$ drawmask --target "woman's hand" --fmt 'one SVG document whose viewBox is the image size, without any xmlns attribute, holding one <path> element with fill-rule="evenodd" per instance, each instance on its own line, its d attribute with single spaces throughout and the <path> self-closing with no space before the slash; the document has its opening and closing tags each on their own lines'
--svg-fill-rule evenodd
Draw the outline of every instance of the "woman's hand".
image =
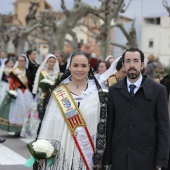
<svg viewBox="0 0 170 170">
<path fill-rule="evenodd" d="M 38 163 L 38 170 L 42 170 L 41 169 L 43 165 L 44 161 L 43 159 L 40 159 Z"/>
</svg>

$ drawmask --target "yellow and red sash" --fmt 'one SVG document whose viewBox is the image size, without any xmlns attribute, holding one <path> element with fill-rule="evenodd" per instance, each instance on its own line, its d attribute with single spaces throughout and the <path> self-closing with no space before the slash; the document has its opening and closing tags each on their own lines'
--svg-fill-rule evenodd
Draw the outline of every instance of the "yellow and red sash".
<svg viewBox="0 0 170 170">
<path fill-rule="evenodd" d="M 52 80 L 50 81 L 54 82 L 51 76 L 46 69 L 42 69 L 44 70 L 41 70 L 41 73 L 44 78 L 47 79 Z"/>
<path fill-rule="evenodd" d="M 84 162 L 86 166 L 87 170 L 92 170 L 93 168 L 92 155 L 93 157 L 94 151 L 94 145 L 86 125 L 86 123 L 81 112 L 78 107 L 75 101 L 66 85 L 63 84 L 58 86 L 53 90 L 52 94 L 60 109 L 64 119 L 72 136 L 77 147 Z"/>
<path fill-rule="evenodd" d="M 107 80 L 107 83 L 109 87 L 114 84 L 117 83 L 118 79 L 119 81 L 119 78 L 117 74 L 115 74 L 111 75 Z"/>
<path fill-rule="evenodd" d="M 26 69 L 25 71 L 18 69 L 20 68 L 16 68 L 12 70 L 11 73 L 16 76 L 16 77 L 20 82 L 22 84 L 26 87 L 27 87 L 27 83 L 28 81 L 26 74 Z"/>
</svg>

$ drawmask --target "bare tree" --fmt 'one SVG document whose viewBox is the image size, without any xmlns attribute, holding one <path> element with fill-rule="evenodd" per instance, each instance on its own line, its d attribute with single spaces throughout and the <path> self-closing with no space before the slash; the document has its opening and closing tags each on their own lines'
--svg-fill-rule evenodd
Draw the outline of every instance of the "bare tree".
<svg viewBox="0 0 170 170">
<path fill-rule="evenodd" d="M 126 45 L 119 44 L 112 42 L 110 43 L 113 45 L 119 47 L 123 49 L 127 49 L 131 47 L 136 48 L 138 47 L 137 41 L 137 37 L 136 33 L 135 26 L 134 27 L 135 20 L 133 20 L 132 25 L 129 31 L 127 31 L 123 25 L 123 23 L 117 23 L 115 26 L 119 28 L 122 32 L 127 40 L 127 41 Z"/>
<path fill-rule="evenodd" d="M 40 14 L 37 18 L 37 12 L 39 4 L 32 2 L 30 6 L 28 15 L 26 17 L 26 21 L 27 25 L 25 27 L 21 25 L 14 27 L 11 31 L 11 38 L 13 42 L 16 49 L 17 54 L 24 52 L 25 41 L 29 42 L 28 40 L 28 36 L 36 37 L 45 41 L 49 44 L 50 51 L 56 50 L 64 50 L 64 43 L 65 41 L 69 42 L 72 46 L 75 51 L 77 45 L 78 47 L 77 37 L 73 30 L 76 27 L 79 20 L 91 13 L 97 16 L 101 20 L 103 21 L 99 28 L 98 28 L 100 33 L 92 32 L 93 37 L 95 37 L 97 42 L 101 43 L 100 47 L 102 56 L 106 57 L 109 53 L 109 49 L 112 44 L 116 45 L 115 43 L 111 43 L 110 31 L 113 26 L 117 26 L 121 29 L 128 41 L 127 46 L 131 46 L 132 44 L 136 44 L 136 32 L 133 26 L 131 31 L 127 33 L 123 27 L 123 26 L 119 21 L 119 13 L 124 12 L 130 3 L 131 0 L 129 0 L 129 4 L 125 7 L 124 0 L 98 0 L 102 2 L 101 3 L 100 7 L 92 7 L 85 3 L 80 0 L 74 0 L 74 4 L 72 9 L 67 9 L 65 5 L 65 0 L 61 0 L 62 15 L 56 20 L 56 14 L 47 12 L 39 13 Z M 72 36 L 72 43 L 70 40 L 66 40 L 66 35 L 69 34 Z"/>
<path fill-rule="evenodd" d="M 168 4 L 167 0 L 162 0 L 162 3 L 166 10 L 168 11 L 170 17 L 170 6 Z"/>
<path fill-rule="evenodd" d="M 34 22 L 36 21 L 36 17 L 35 16 L 38 9 L 39 4 L 37 3 L 31 3 L 31 6 L 30 6 L 28 15 L 26 17 L 26 21 L 27 25 L 25 27 L 21 25 L 16 26 L 11 29 L 11 38 L 13 43 L 16 50 L 17 51 L 15 51 L 17 55 L 23 53 L 24 51 L 25 43 L 27 40 L 28 35 L 30 35 L 30 33 L 39 27 L 43 26 L 42 25 L 42 22 Z M 33 12 L 31 10 L 32 8 Z"/>
<path fill-rule="evenodd" d="M 26 17 L 26 21 L 27 25 L 30 21 L 36 21 L 36 14 L 39 7 L 39 3 L 35 2 L 30 2 L 31 4 L 29 8 L 29 11 Z"/>
<path fill-rule="evenodd" d="M 91 13 L 95 14 L 101 20 L 103 20 L 103 24 L 100 27 L 100 34 L 96 35 L 96 37 L 97 41 L 101 43 L 100 47 L 102 56 L 106 57 L 109 53 L 111 39 L 110 38 L 110 31 L 112 27 L 111 23 L 114 19 L 115 26 L 118 20 L 119 22 L 119 12 L 123 12 L 126 10 L 125 8 L 124 0 L 100 0 L 102 5 L 98 8 L 93 8 L 80 0 L 74 0 L 74 4 L 72 9 L 68 10 L 65 5 L 65 1 L 61 0 L 61 7 L 63 11 L 62 16 L 60 19 L 55 19 L 57 18 L 51 15 L 51 16 L 47 13 L 43 13 L 41 17 L 45 18 L 49 18 L 47 19 L 46 20 L 45 25 L 41 30 L 39 29 L 40 34 L 35 33 L 34 36 L 35 36 L 44 40 L 49 43 L 50 51 L 57 50 L 55 49 L 60 50 L 60 51 L 64 49 L 64 43 L 65 41 L 69 42 L 73 47 L 73 43 L 74 45 L 73 49 L 75 49 L 77 44 L 78 43 L 74 41 L 78 38 L 76 38 L 72 31 L 74 27 L 76 27 L 79 20 Z M 68 34 L 72 35 L 74 42 L 74 43 L 65 39 L 67 34 Z M 132 40 L 127 36 L 128 38 L 128 44 L 132 44 Z M 135 36 L 135 32 L 133 29 L 133 36 L 134 38 Z M 126 7 L 127 8 L 130 3 L 131 0 L 129 0 L 129 4 Z M 118 27 L 122 28 L 122 25 Z"/>
<path fill-rule="evenodd" d="M 9 35 L 9 31 L 5 31 L 1 28 L 0 27 L 0 32 L 1 46 L 1 50 L 3 51 L 7 51 L 8 43 L 10 39 Z"/>
<path fill-rule="evenodd" d="M 94 9 L 92 7 L 85 3 L 80 0 L 74 0 L 74 4 L 73 9 L 69 10 L 67 9 L 65 5 L 65 1 L 63 0 L 61 0 L 61 7 L 63 11 L 64 15 L 64 16 L 60 21 L 60 22 L 55 23 L 57 28 L 54 33 L 53 38 L 52 36 L 53 44 L 55 44 L 55 48 L 59 50 L 63 50 L 64 46 L 64 44 L 65 38 L 67 33 L 72 31 L 72 29 L 76 26 L 78 21 L 89 13 L 94 11 Z"/>
<path fill-rule="evenodd" d="M 125 49 L 129 47 L 137 47 L 136 30 L 135 32 L 134 21 L 131 28 L 128 33 L 124 27 L 122 23 L 121 24 L 120 15 L 118 14 L 125 12 L 130 4 L 131 2 L 131 0 L 129 0 L 129 3 L 125 6 L 124 0 L 118 0 L 120 1 L 114 0 L 99 0 L 103 3 L 102 4 L 104 11 L 104 13 L 93 13 L 104 22 L 100 25 L 101 26 L 96 29 L 100 30 L 97 32 L 92 29 L 89 26 L 85 25 L 87 26 L 89 31 L 91 31 L 92 35 L 92 37 L 96 39 L 100 45 L 100 50 L 101 55 L 105 58 L 109 53 L 110 45 L 113 45 L 118 46 Z M 123 33 L 127 40 L 127 45 L 125 46 L 121 44 L 118 44 L 111 42 L 111 35 L 110 33 L 113 27 L 117 27 L 121 29 L 122 33 Z"/>
<path fill-rule="evenodd" d="M 10 13 L 6 15 L 0 14 L 0 47 L 2 51 L 7 51 L 8 44 L 10 40 L 10 34 L 9 36 L 10 29 L 9 31 L 9 26 L 6 26 L 6 23 L 11 21 L 12 17 L 12 16 Z"/>
</svg>

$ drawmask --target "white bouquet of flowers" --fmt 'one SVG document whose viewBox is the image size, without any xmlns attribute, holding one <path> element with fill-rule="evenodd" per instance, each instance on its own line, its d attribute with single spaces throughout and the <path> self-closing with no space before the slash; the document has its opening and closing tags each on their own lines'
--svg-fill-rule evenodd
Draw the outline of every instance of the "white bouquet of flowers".
<svg viewBox="0 0 170 170">
<path fill-rule="evenodd" d="M 17 98 L 17 94 L 15 90 L 9 90 L 8 92 L 9 96 L 13 99 L 16 99 Z"/>
<path fill-rule="evenodd" d="M 37 142 L 32 143 L 33 148 L 35 152 L 41 152 L 46 153 L 46 158 L 47 158 L 51 157 L 54 151 L 54 148 L 51 144 L 51 143 L 46 140 L 40 139 L 36 141 Z"/>
<path fill-rule="evenodd" d="M 53 85 L 54 85 L 54 82 L 50 80 L 45 78 L 44 80 L 43 78 L 40 82 L 40 87 L 44 93 Z"/>
<path fill-rule="evenodd" d="M 39 139 L 36 141 L 34 141 L 28 144 L 27 143 L 27 147 L 30 152 L 32 156 L 30 158 L 25 164 L 25 166 L 30 167 L 32 166 L 35 161 L 39 162 L 41 160 L 45 160 L 45 168 L 47 164 L 47 162 L 50 167 L 53 163 L 53 161 L 57 153 L 57 152 L 49 141 L 43 139 Z"/>
<path fill-rule="evenodd" d="M 39 82 L 43 83 L 48 84 L 52 86 L 53 84 L 54 86 L 54 82 L 48 79 L 44 79 Z"/>
<path fill-rule="evenodd" d="M 104 93 L 106 93 L 107 95 L 108 91 L 107 89 L 106 89 L 102 89 Z"/>
</svg>

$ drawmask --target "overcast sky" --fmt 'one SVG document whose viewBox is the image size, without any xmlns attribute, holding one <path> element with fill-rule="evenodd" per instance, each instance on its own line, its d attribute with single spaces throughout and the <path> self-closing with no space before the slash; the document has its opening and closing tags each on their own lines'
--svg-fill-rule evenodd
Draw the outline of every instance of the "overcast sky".
<svg viewBox="0 0 170 170">
<path fill-rule="evenodd" d="M 125 14 L 123 15 L 125 15 L 132 18 L 141 18 L 142 16 L 146 17 L 153 16 L 168 15 L 168 13 L 162 4 L 162 0 L 132 0 L 130 5 Z M 13 2 L 17 1 L 15 0 L 1 0 L 0 11 L 1 15 L 3 13 L 7 14 L 10 12 L 14 13 L 13 12 Z M 60 0 L 47 0 L 52 6 L 54 10 L 56 10 L 60 8 Z M 83 0 L 86 2 L 90 5 L 96 5 L 100 2 L 97 0 Z M 71 8 L 73 0 L 65 0 L 66 4 L 67 7 Z M 130 1 L 129 0 L 125 0 L 126 4 Z M 170 7 L 170 0 L 167 0 L 169 5 Z"/>
</svg>

